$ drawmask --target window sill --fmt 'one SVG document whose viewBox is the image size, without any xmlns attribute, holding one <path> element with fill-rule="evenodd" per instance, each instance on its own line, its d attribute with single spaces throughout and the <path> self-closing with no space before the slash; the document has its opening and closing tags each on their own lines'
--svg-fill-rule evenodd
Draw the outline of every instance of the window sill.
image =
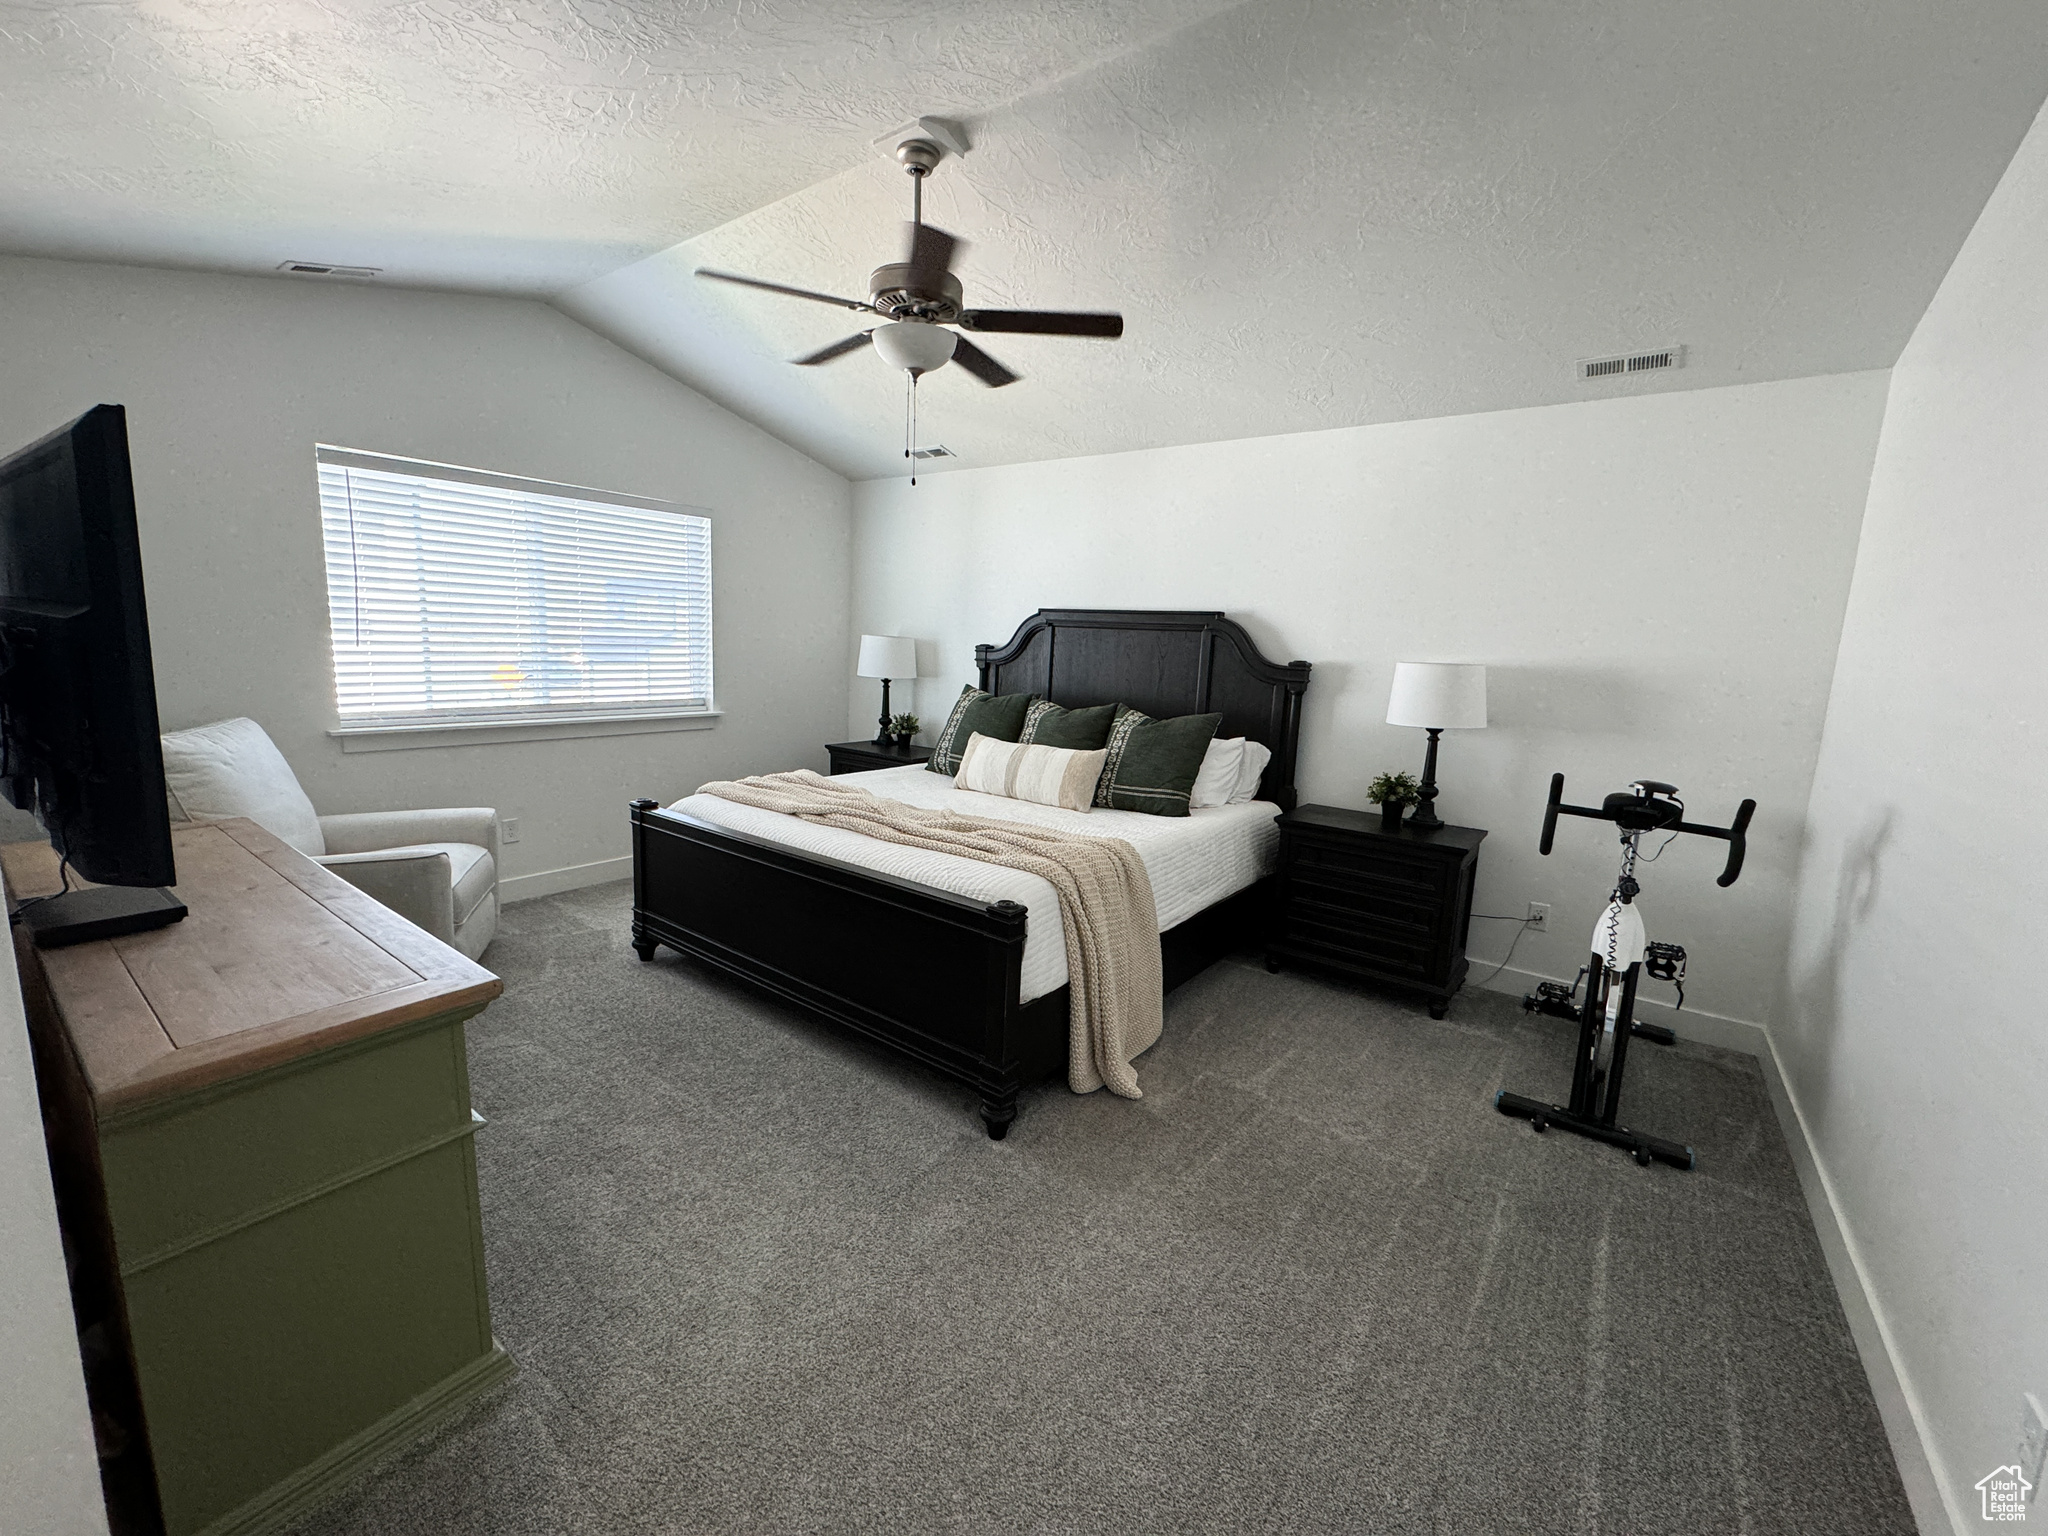
<svg viewBox="0 0 2048 1536">
<path fill-rule="evenodd" d="M 436 723 L 409 725 L 347 725 L 329 731 L 347 753 L 502 744 L 544 740 L 646 734 L 712 729 L 722 714 L 716 710 L 667 715 L 574 716 L 505 721 Z"/>
</svg>

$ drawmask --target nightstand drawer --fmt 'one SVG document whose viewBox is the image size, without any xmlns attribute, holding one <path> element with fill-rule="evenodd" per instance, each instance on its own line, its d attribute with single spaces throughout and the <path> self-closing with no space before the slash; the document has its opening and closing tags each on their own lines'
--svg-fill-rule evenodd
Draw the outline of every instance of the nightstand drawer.
<svg viewBox="0 0 2048 1536">
<path fill-rule="evenodd" d="M 1292 873 L 1284 893 L 1289 903 L 1300 902 L 1347 919 L 1411 926 L 1425 932 L 1434 932 L 1441 915 L 1441 903 L 1434 897 L 1419 897 L 1405 889 L 1376 887 L 1367 883 L 1337 884 L 1306 877 L 1298 870 Z"/>
<path fill-rule="evenodd" d="M 1366 911 L 1354 903 L 1334 903 L 1324 900 L 1318 894 L 1297 888 L 1287 891 L 1283 913 L 1291 923 L 1295 918 L 1348 928 L 1383 930 L 1426 941 L 1437 931 L 1434 912 L 1407 908 L 1389 913 Z"/>
<path fill-rule="evenodd" d="M 1356 871 L 1306 865 L 1297 859 L 1288 868 L 1288 889 L 1309 898 L 1341 906 L 1368 907 L 1374 910 L 1436 912 L 1441 907 L 1445 882 L 1440 878 L 1425 883 L 1410 879 L 1400 872 Z"/>
<path fill-rule="evenodd" d="M 1424 978 L 1430 973 L 1434 939 L 1426 928 L 1363 917 L 1305 902 L 1290 901 L 1283 915 L 1284 942 L 1293 948 L 1322 955 L 1335 962 Z"/>
<path fill-rule="evenodd" d="M 1367 878 L 1383 884 L 1399 883 L 1408 886 L 1421 899 L 1435 900 L 1453 863 L 1391 843 L 1361 846 L 1353 841 L 1326 840 L 1294 833 L 1290 864 L 1296 871 L 1313 871 L 1331 878 Z"/>
</svg>

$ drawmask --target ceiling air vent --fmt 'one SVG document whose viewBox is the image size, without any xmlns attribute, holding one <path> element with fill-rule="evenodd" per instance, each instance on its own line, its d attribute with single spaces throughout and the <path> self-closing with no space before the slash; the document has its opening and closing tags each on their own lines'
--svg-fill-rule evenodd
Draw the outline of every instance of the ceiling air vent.
<svg viewBox="0 0 2048 1536">
<path fill-rule="evenodd" d="M 942 445 L 933 445 L 911 448 L 908 455 L 915 460 L 930 460 L 957 456 L 950 449 Z"/>
<path fill-rule="evenodd" d="M 1576 376 L 1582 380 L 1607 379 L 1646 372 L 1679 368 L 1684 365 L 1685 348 L 1680 346 L 1634 353 L 1580 360 L 1576 365 Z"/>
<path fill-rule="evenodd" d="M 278 270 L 286 274 L 359 279 L 373 278 L 381 272 L 381 268 L 365 266 L 351 266 L 302 261 L 287 261 L 280 264 Z"/>
</svg>

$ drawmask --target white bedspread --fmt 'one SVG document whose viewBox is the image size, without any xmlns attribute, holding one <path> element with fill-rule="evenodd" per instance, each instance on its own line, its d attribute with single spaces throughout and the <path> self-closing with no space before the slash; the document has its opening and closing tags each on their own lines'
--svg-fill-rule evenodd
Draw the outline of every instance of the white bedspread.
<svg viewBox="0 0 2048 1536">
<path fill-rule="evenodd" d="M 904 803 L 1124 839 L 1137 850 L 1151 880 L 1161 932 L 1271 873 L 1278 863 L 1277 805 L 1258 801 L 1195 811 L 1182 819 L 1100 808 L 1083 813 L 955 789 L 953 779 L 913 766 L 841 776 L 844 781 Z M 1028 1002 L 1064 986 L 1068 979 L 1057 895 L 1043 878 L 951 855 L 910 848 L 705 795 L 690 795 L 669 808 L 708 822 L 981 901 L 1014 900 L 1029 909 L 1020 1001 Z"/>
</svg>

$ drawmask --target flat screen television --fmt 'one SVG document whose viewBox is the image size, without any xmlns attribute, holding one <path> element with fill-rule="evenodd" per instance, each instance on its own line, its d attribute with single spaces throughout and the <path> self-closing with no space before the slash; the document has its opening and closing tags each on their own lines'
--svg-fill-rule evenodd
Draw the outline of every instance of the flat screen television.
<svg viewBox="0 0 2048 1536">
<path fill-rule="evenodd" d="M 164 888 L 176 883 L 124 409 L 102 404 L 0 463 L 0 789 L 15 806 L 34 813 L 67 865 L 66 893 L 23 903 L 18 918 L 47 947 L 161 926 L 185 916 L 185 908 Z M 98 886 L 70 891 L 69 871 Z"/>
</svg>

